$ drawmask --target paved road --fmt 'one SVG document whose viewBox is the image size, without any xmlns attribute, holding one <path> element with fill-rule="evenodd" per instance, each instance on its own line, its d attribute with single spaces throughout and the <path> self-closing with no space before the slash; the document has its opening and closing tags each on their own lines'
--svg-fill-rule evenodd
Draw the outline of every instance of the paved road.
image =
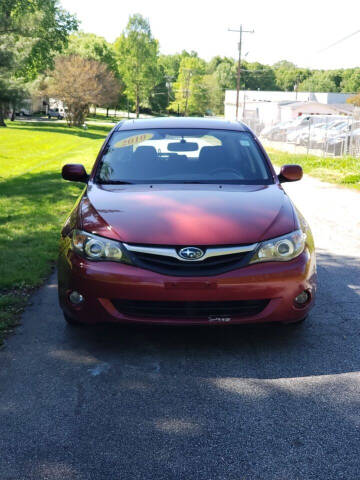
<svg viewBox="0 0 360 480">
<path fill-rule="evenodd" d="M 73 329 L 64 324 L 57 304 L 55 277 L 35 296 L 23 319 L 23 324 L 0 353 L 0 480 L 120 480 L 144 479 L 249 480 L 360 480 L 360 301 L 359 194 L 307 179 L 287 188 L 313 225 L 319 249 L 319 267 L 320 287 L 317 305 L 307 323 L 300 328 L 256 327 L 196 329 L 132 328 L 109 327 Z"/>
</svg>

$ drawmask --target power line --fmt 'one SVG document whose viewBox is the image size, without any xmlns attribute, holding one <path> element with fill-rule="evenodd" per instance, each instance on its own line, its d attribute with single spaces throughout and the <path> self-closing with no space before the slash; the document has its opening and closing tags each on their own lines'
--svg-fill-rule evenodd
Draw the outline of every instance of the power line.
<svg viewBox="0 0 360 480">
<path fill-rule="evenodd" d="M 351 34 L 344 37 L 328 46 L 318 51 L 317 53 L 320 53 L 325 51 L 352 37 L 359 33 L 360 33 L 360 30 L 357 30 Z"/>
</svg>

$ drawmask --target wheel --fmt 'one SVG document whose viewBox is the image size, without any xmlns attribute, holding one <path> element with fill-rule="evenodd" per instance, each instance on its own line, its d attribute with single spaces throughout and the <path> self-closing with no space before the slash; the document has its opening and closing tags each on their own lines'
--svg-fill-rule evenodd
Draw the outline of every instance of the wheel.
<svg viewBox="0 0 360 480">
<path fill-rule="evenodd" d="M 64 318 L 67 323 L 68 324 L 72 326 L 80 326 L 82 325 L 81 322 L 79 322 L 70 317 L 66 314 L 63 311 L 63 314 Z"/>
</svg>

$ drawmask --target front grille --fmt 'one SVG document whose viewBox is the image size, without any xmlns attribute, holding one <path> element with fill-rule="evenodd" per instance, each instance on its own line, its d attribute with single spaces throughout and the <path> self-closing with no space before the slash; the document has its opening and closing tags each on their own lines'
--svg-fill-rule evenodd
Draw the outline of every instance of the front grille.
<svg viewBox="0 0 360 480">
<path fill-rule="evenodd" d="M 173 257 L 140 252 L 135 252 L 130 252 L 133 263 L 141 268 L 150 270 L 167 275 L 176 276 L 203 276 L 220 274 L 246 265 L 253 255 L 254 251 L 210 257 L 201 261 L 193 262 L 183 261 Z"/>
<path fill-rule="evenodd" d="M 245 317 L 257 315 L 267 306 L 270 300 L 253 300 L 231 301 L 199 301 L 189 302 L 167 301 L 144 301 L 122 300 L 116 299 L 111 301 L 115 307 L 120 313 L 128 316 L 156 318 L 190 318 L 207 319 L 210 317 Z"/>
</svg>

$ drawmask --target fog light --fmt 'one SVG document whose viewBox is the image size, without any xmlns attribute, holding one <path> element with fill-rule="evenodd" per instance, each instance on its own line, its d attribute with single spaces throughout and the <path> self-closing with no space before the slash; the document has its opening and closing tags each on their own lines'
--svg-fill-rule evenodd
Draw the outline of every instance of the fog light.
<svg viewBox="0 0 360 480">
<path fill-rule="evenodd" d="M 73 291 L 69 294 L 69 298 L 72 304 L 78 305 L 84 301 L 84 297 L 78 292 L 77 291 Z"/>
<path fill-rule="evenodd" d="M 296 304 L 302 305 L 306 304 L 309 300 L 310 296 L 310 294 L 305 290 L 302 292 L 294 299 Z"/>
</svg>

